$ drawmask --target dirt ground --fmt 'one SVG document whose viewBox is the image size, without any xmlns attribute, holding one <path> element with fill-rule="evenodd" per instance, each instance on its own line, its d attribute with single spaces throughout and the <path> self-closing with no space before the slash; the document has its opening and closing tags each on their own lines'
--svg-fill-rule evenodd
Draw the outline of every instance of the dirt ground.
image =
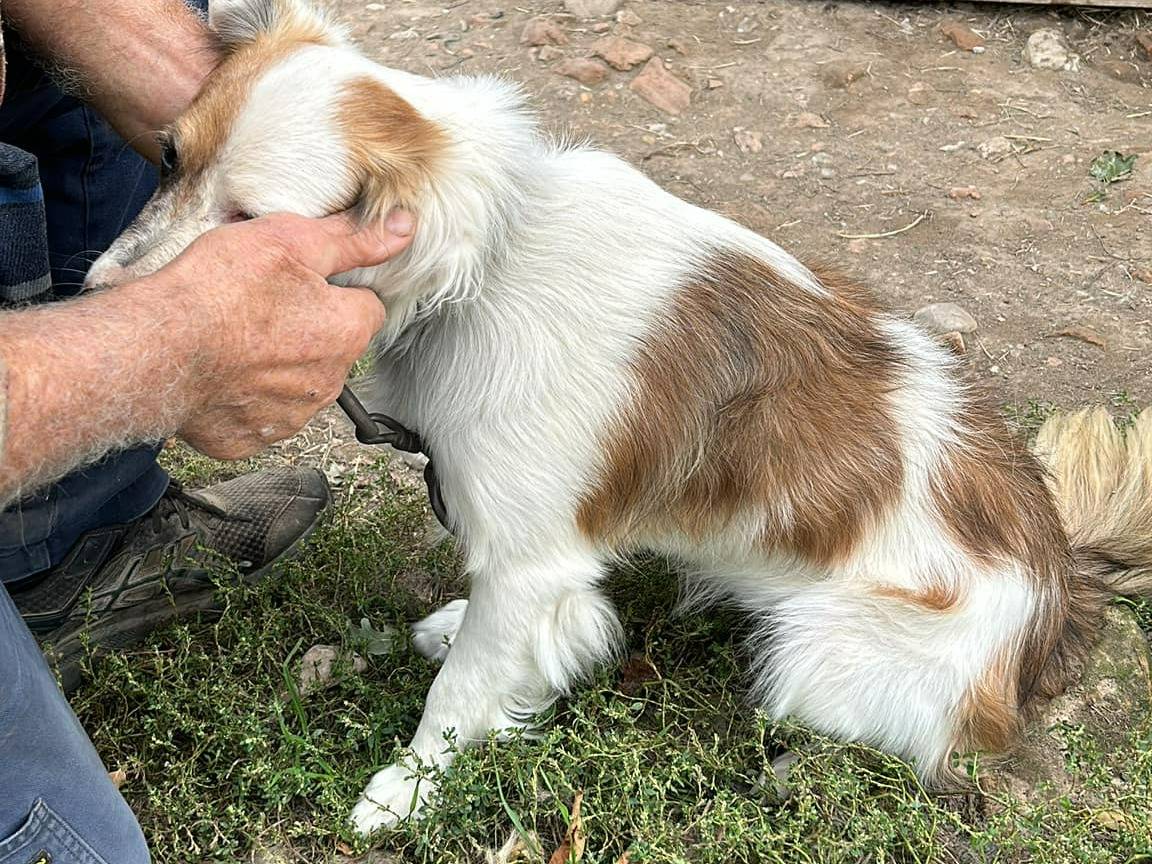
<svg viewBox="0 0 1152 864">
<path fill-rule="evenodd" d="M 366 53 L 390 66 L 433 75 L 499 73 L 521 82 L 548 129 L 586 138 L 629 159 L 672 192 L 741 221 L 809 260 L 829 262 L 864 280 L 893 307 L 910 313 L 928 302 L 958 302 L 978 320 L 980 330 L 967 343 L 973 369 L 1005 403 L 1044 399 L 1064 405 L 1111 400 L 1122 392 L 1144 405 L 1152 396 L 1152 53 L 1138 42 L 1138 33 L 1152 34 L 1152 12 L 1060 9 L 1004 4 L 677 0 L 625 0 L 617 17 L 578 19 L 558 0 L 335 1 Z M 690 107 L 677 117 L 649 104 L 629 87 L 643 65 L 586 88 L 555 70 L 566 58 L 586 56 L 607 29 L 649 46 L 692 88 Z M 1077 71 L 1034 69 L 1021 55 L 1030 32 L 1055 27 L 1082 59 Z M 1138 155 L 1131 179 L 1105 187 L 1088 174 L 1094 159 L 1109 150 Z M 526 23 L 540 15 L 559 24 L 569 43 L 542 49 L 520 44 Z M 982 53 L 959 50 L 940 28 L 958 20 L 986 39 Z M 896 231 L 915 226 L 883 239 L 853 238 Z M 979 198 L 951 196 L 971 186 Z"/>
</svg>

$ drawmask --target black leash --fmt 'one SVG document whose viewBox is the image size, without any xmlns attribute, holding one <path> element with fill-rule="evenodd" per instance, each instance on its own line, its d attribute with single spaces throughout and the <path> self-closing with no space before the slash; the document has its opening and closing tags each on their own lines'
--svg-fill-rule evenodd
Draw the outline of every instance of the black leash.
<svg viewBox="0 0 1152 864">
<path fill-rule="evenodd" d="M 355 427 L 357 441 L 367 445 L 389 445 L 404 452 L 424 454 L 428 459 L 423 475 L 427 486 L 431 507 L 438 520 L 446 530 L 451 530 L 439 480 L 431 457 L 419 435 L 387 415 L 368 412 L 355 394 L 345 385 L 337 401 Z"/>
</svg>

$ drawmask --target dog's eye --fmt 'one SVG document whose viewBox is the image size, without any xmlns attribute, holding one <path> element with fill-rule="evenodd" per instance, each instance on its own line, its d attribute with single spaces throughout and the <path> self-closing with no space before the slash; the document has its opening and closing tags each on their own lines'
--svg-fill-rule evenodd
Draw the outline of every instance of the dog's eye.
<svg viewBox="0 0 1152 864">
<path fill-rule="evenodd" d="M 167 179 L 173 175 L 178 169 L 179 163 L 178 155 L 175 144 L 170 140 L 165 140 L 162 145 L 160 164 L 160 173 L 161 179 Z"/>
</svg>

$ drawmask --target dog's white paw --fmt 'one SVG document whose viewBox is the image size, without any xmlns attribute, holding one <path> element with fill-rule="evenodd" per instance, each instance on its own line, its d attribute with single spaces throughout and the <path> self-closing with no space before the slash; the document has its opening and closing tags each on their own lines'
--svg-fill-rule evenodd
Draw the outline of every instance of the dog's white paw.
<svg viewBox="0 0 1152 864">
<path fill-rule="evenodd" d="M 467 599 L 459 599 L 451 602 L 411 627 L 413 645 L 419 653 L 431 660 L 442 662 L 447 656 L 450 647 L 463 621 L 468 604 Z"/>
<path fill-rule="evenodd" d="M 434 781 L 426 777 L 418 777 L 414 770 L 402 764 L 397 764 L 381 770 L 375 774 L 361 795 L 350 816 L 350 821 L 357 832 L 365 836 L 383 827 L 390 827 L 410 817 L 416 817 L 436 785 Z"/>
</svg>

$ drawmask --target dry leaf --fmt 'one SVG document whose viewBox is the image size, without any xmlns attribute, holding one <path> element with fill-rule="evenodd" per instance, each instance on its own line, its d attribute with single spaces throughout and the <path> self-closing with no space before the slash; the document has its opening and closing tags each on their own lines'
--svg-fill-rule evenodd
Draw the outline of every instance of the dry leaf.
<svg viewBox="0 0 1152 864">
<path fill-rule="evenodd" d="M 580 813 L 583 794 L 582 789 L 574 796 L 568 828 L 563 841 L 549 859 L 549 864 L 576 864 L 581 860 L 585 845 L 585 837 L 582 825 Z"/>
<path fill-rule="evenodd" d="M 1105 342 L 1095 331 L 1090 328 L 1084 327 L 1070 327 L 1053 334 L 1057 338 L 1062 337 L 1071 338 L 1102 348 L 1107 347 Z"/>
<path fill-rule="evenodd" d="M 120 789 L 127 780 L 127 773 L 122 769 L 118 769 L 108 773 L 109 778 L 116 789 Z"/>
</svg>

